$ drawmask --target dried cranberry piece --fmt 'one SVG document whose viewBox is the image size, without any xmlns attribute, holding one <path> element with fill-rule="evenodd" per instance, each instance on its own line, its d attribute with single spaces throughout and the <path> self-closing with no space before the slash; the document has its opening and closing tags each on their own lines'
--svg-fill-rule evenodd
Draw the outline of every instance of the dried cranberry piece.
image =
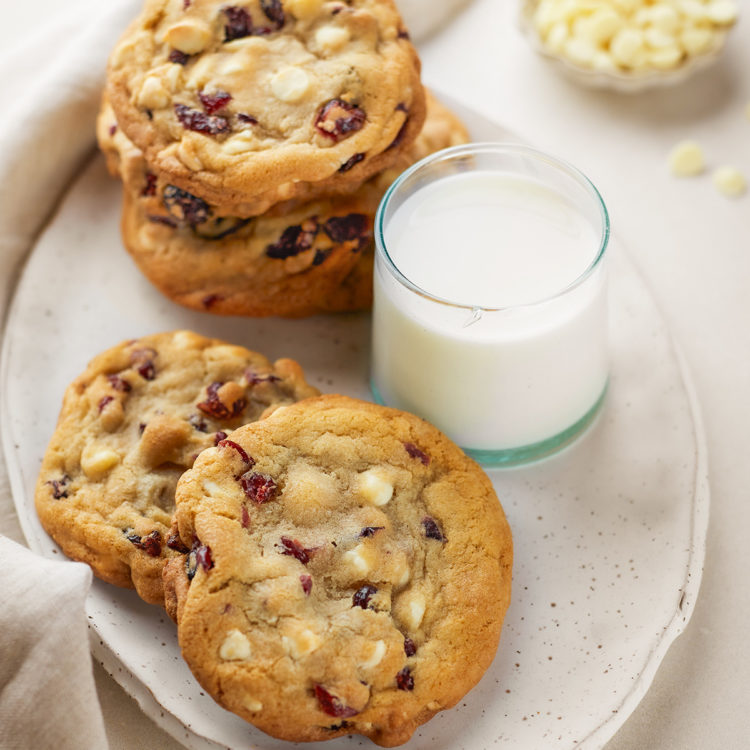
<svg viewBox="0 0 750 750">
<path fill-rule="evenodd" d="M 220 434 L 225 436 L 216 443 L 218 447 L 227 447 L 236 451 L 248 468 L 254 466 L 255 460 L 247 454 L 247 453 L 240 445 L 233 441 L 226 439 L 226 433 L 221 432 L 217 434 L 217 438 Z"/>
<path fill-rule="evenodd" d="M 406 132 L 409 121 L 408 115 L 407 116 L 397 134 L 394 139 L 389 145 L 386 150 L 386 151 L 394 148 L 400 145 L 403 140 L 404 136 Z"/>
<path fill-rule="evenodd" d="M 114 136 L 117 131 L 117 124 L 113 124 L 109 127 L 109 131 L 108 131 L 110 136 Z"/>
<path fill-rule="evenodd" d="M 108 375 L 107 379 L 113 389 L 120 392 L 129 392 L 132 390 L 132 386 L 128 381 L 117 375 Z"/>
<path fill-rule="evenodd" d="M 245 113 L 238 113 L 236 116 L 239 121 L 246 124 L 256 125 L 259 122 L 257 118 L 249 114 Z"/>
<path fill-rule="evenodd" d="M 227 433 L 226 433 L 222 431 L 219 431 L 215 433 L 214 438 L 214 447 L 218 446 L 220 442 L 224 441 L 227 437 Z"/>
<path fill-rule="evenodd" d="M 168 60 L 173 63 L 185 66 L 189 60 L 190 56 L 183 52 L 177 49 L 172 49 L 168 56 Z"/>
<path fill-rule="evenodd" d="M 353 602 L 352 606 L 358 606 L 365 610 L 368 606 L 371 599 L 377 591 L 377 587 L 369 584 L 365 584 L 356 591 L 353 596 Z"/>
<path fill-rule="evenodd" d="M 191 415 L 188 420 L 191 425 L 196 430 L 205 434 L 208 430 L 208 426 L 205 420 L 201 416 L 197 415 Z"/>
<path fill-rule="evenodd" d="M 425 516 L 422 520 L 422 524 L 424 528 L 426 537 L 432 539 L 443 542 L 445 538 L 437 522 L 431 516 Z"/>
<path fill-rule="evenodd" d="M 212 115 L 216 112 L 222 109 L 232 100 L 232 96 L 227 92 L 219 90 L 212 94 L 208 94 L 202 91 L 198 93 L 199 98 L 203 106 L 205 111 L 208 115 Z"/>
<path fill-rule="evenodd" d="M 45 483 L 52 487 L 52 494 L 54 499 L 68 498 L 68 486 L 71 480 L 71 479 L 67 474 L 63 474 L 59 480 L 50 480 Z"/>
<path fill-rule="evenodd" d="M 250 517 L 249 512 L 246 506 L 242 504 L 241 513 L 241 526 L 246 529 L 250 527 Z"/>
<path fill-rule="evenodd" d="M 337 697 L 330 693 L 327 689 L 317 683 L 314 687 L 315 695 L 322 711 L 331 716 L 348 718 L 354 716 L 359 713 L 356 709 L 347 706 Z"/>
<path fill-rule="evenodd" d="M 98 403 L 98 410 L 100 414 L 110 402 L 114 401 L 114 397 L 110 396 L 103 396 Z"/>
<path fill-rule="evenodd" d="M 247 472 L 241 476 L 239 480 L 245 495 L 259 505 L 273 500 L 277 492 L 277 486 L 274 480 L 270 476 L 254 472 Z"/>
<path fill-rule="evenodd" d="M 428 466 L 430 462 L 430 457 L 411 442 L 406 442 L 403 444 L 406 451 L 411 458 L 418 458 L 424 466 Z"/>
<path fill-rule="evenodd" d="M 176 533 L 172 533 L 167 539 L 166 544 L 168 548 L 175 550 L 184 554 L 189 552 L 188 548 L 182 543 L 180 536 Z"/>
<path fill-rule="evenodd" d="M 304 594 L 307 596 L 310 594 L 312 587 L 312 577 L 309 575 L 304 575 L 300 575 L 300 580 Z"/>
<path fill-rule="evenodd" d="M 210 570 L 214 565 L 209 547 L 201 544 L 197 539 L 193 544 L 191 551 L 187 557 L 186 564 L 186 568 L 188 579 L 192 580 L 196 573 L 199 565 L 206 571 Z"/>
<path fill-rule="evenodd" d="M 210 135 L 216 135 L 225 133 L 230 130 L 230 125 L 226 118 L 216 115 L 209 115 L 197 110 L 191 108 L 183 104 L 174 104 L 174 110 L 177 118 L 184 128 L 193 131 Z"/>
<path fill-rule="evenodd" d="M 268 257 L 278 259 L 283 259 L 294 256 L 311 248 L 319 228 L 319 224 L 315 218 L 311 218 L 298 225 L 290 226 L 286 228 L 277 242 L 267 246 L 265 252 Z"/>
<path fill-rule="evenodd" d="M 228 42 L 232 40 L 249 36 L 253 33 L 253 28 L 252 19 L 247 9 L 230 6 L 222 9 L 227 21 L 224 27 L 225 36 L 224 41 Z"/>
<path fill-rule="evenodd" d="M 282 548 L 280 553 L 283 555 L 293 556 L 303 564 L 307 564 L 309 562 L 311 549 L 305 549 L 298 540 L 282 536 L 280 540 Z"/>
<path fill-rule="evenodd" d="M 173 185 L 167 185 L 163 192 L 163 204 L 171 216 L 178 221 L 184 221 L 192 225 L 201 224 L 208 220 L 211 215 L 211 209 L 205 201 Z"/>
<path fill-rule="evenodd" d="M 366 120 L 366 115 L 364 111 L 356 106 L 340 99 L 332 99 L 322 106 L 317 115 L 314 125 L 321 134 L 334 140 L 338 141 L 348 136 L 362 128 Z"/>
<path fill-rule="evenodd" d="M 398 689 L 406 691 L 412 691 L 414 688 L 414 680 L 409 667 L 404 667 L 396 676 L 396 681 Z"/>
<path fill-rule="evenodd" d="M 197 408 L 204 413 L 218 420 L 225 420 L 234 418 L 240 415 L 247 405 L 247 400 L 243 398 L 238 399 L 233 402 L 230 409 L 219 397 L 218 394 L 219 389 L 223 386 L 223 382 L 215 382 L 207 387 L 207 399 L 197 404 Z"/>
<path fill-rule="evenodd" d="M 187 10 L 190 7 L 191 3 L 192 0 L 183 0 L 183 10 Z"/>
<path fill-rule="evenodd" d="M 405 637 L 404 642 L 404 650 L 407 657 L 415 656 L 417 648 L 412 639 Z"/>
<path fill-rule="evenodd" d="M 157 353 L 154 349 L 148 348 L 134 350 L 130 355 L 130 361 L 132 365 L 141 376 L 146 380 L 153 380 L 156 376 L 156 369 L 153 360 Z"/>
<path fill-rule="evenodd" d="M 331 250 L 320 250 L 319 248 L 316 252 L 312 262 L 312 266 L 318 266 L 322 264 L 327 258 L 330 254 Z"/>
<path fill-rule="evenodd" d="M 143 537 L 136 534 L 128 534 L 127 538 L 135 547 L 144 551 L 151 557 L 157 557 L 161 555 L 161 533 L 157 530 L 155 530 L 148 535 Z"/>
<path fill-rule="evenodd" d="M 217 294 L 209 294 L 203 298 L 201 302 L 204 308 L 209 309 L 214 306 L 217 302 L 222 300 L 224 298 Z"/>
<path fill-rule="evenodd" d="M 376 532 L 385 528 L 381 526 L 377 527 L 371 526 L 363 527 L 359 535 L 360 538 L 367 537 L 372 537 Z"/>
<path fill-rule="evenodd" d="M 156 195 L 157 179 L 157 175 L 148 171 L 145 175 L 146 183 L 141 192 L 140 195 L 144 197 L 147 196 L 152 196 Z"/>
<path fill-rule="evenodd" d="M 157 215 L 152 214 L 147 217 L 150 222 L 156 223 L 163 224 L 172 228 L 177 228 L 177 222 L 170 217 L 163 216 Z"/>
<path fill-rule="evenodd" d="M 397 38 L 401 39 L 410 40 L 410 35 L 407 29 L 400 29 L 397 35 Z"/>
<path fill-rule="evenodd" d="M 245 371 L 245 377 L 249 385 L 253 386 L 265 382 L 277 382 L 282 381 L 280 377 L 271 373 L 261 375 L 249 369 Z"/>
<path fill-rule="evenodd" d="M 263 12 L 266 16 L 274 25 L 276 30 L 280 29 L 285 24 L 285 14 L 282 5 L 281 0 L 261 0 L 260 4 Z"/>
<path fill-rule="evenodd" d="M 345 173 L 351 169 L 365 158 L 365 153 L 356 153 L 340 166 L 338 170 L 339 173 Z"/>
<path fill-rule="evenodd" d="M 340 243 L 357 240 L 361 240 L 368 235 L 368 218 L 363 214 L 354 213 L 341 217 L 332 217 L 325 222 L 324 230 L 331 240 L 335 242 Z"/>
</svg>

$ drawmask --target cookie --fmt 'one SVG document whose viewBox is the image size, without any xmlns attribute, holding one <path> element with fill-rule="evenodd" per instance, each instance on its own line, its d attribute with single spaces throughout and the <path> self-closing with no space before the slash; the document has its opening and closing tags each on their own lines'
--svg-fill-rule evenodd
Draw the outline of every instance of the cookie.
<svg viewBox="0 0 750 750">
<path fill-rule="evenodd" d="M 86 369 L 66 390 L 58 423 L 43 460 L 35 494 L 36 509 L 43 526 L 69 558 L 88 563 L 99 578 L 122 587 L 135 587 L 142 598 L 151 603 L 163 603 L 162 569 L 166 560 L 184 551 L 177 537 L 170 537 L 176 482 L 202 450 L 226 439 L 239 426 L 259 418 L 267 409 L 318 394 L 317 390 L 306 383 L 300 365 L 286 358 L 273 364 L 259 353 L 187 331 L 149 335 L 117 345 L 94 358 Z"/>
<path fill-rule="evenodd" d="M 373 177 L 354 193 L 305 203 L 291 202 L 277 206 L 264 216 L 248 219 L 220 215 L 222 210 L 170 184 L 164 177 L 151 171 L 142 154 L 120 129 L 106 101 L 98 120 L 98 137 L 110 170 L 121 175 L 125 184 L 122 226 L 124 244 L 145 276 L 170 299 L 193 309 L 231 315 L 298 317 L 323 312 L 335 312 L 365 309 L 371 305 L 372 231 L 375 212 L 384 192 L 396 176 L 411 163 L 433 151 L 468 141 L 467 131 L 457 117 L 433 97 L 428 94 L 428 115 L 423 132 L 393 167 Z"/>
<path fill-rule="evenodd" d="M 126 32 L 110 57 L 107 92 L 123 131 L 145 155 L 154 171 L 168 175 L 173 184 L 212 204 L 229 206 L 242 219 L 265 212 L 273 203 L 296 198 L 305 200 L 355 186 L 393 163 L 421 131 L 425 115 L 424 93 L 419 79 L 420 63 L 392 0 L 245 0 L 233 6 L 219 0 L 148 0 L 140 16 Z"/>
<path fill-rule="evenodd" d="M 265 420 L 236 430 L 230 442 L 204 452 L 178 483 L 176 519 L 181 540 L 192 548 L 184 563 L 173 559 L 165 569 L 165 581 L 183 655 L 199 683 L 222 705 L 274 737 L 294 741 L 311 741 L 359 733 L 386 747 L 402 743 L 437 712 L 455 705 L 478 681 L 494 657 L 510 595 L 512 555 L 511 532 L 489 478 L 481 468 L 433 426 L 410 414 L 341 396 L 324 396 L 279 409 Z"/>
</svg>

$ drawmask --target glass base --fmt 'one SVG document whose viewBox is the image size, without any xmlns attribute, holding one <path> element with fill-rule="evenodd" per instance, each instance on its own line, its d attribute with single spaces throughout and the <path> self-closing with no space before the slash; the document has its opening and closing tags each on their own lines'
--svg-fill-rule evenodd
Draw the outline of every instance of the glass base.
<svg viewBox="0 0 750 750">
<path fill-rule="evenodd" d="M 486 468 L 511 468 L 543 459 L 558 452 L 576 440 L 594 420 L 600 410 L 605 399 L 608 388 L 608 382 L 599 397 L 587 413 L 567 429 L 547 439 L 531 444 L 519 447 L 499 450 L 479 450 L 462 447 L 465 453 Z M 375 384 L 371 381 L 370 386 L 373 397 L 376 403 L 387 406 Z"/>
</svg>

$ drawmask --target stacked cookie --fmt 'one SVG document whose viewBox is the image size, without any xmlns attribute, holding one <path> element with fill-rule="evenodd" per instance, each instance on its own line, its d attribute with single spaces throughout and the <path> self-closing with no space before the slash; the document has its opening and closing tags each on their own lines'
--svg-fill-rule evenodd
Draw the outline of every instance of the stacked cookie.
<svg viewBox="0 0 750 750">
<path fill-rule="evenodd" d="M 216 0 L 150 0 L 112 53 L 98 133 L 110 170 L 124 180 L 123 236 L 125 244 L 144 274 L 170 298 L 191 308 L 225 314 L 298 316 L 367 307 L 371 300 L 372 224 L 379 199 L 394 177 L 414 160 L 434 150 L 467 140 L 465 130 L 449 112 L 433 101 L 427 116 L 427 97 L 419 79 L 419 61 L 392 0 L 246 0 L 234 6 Z M 426 116 L 435 122 L 420 139 Z"/>
</svg>

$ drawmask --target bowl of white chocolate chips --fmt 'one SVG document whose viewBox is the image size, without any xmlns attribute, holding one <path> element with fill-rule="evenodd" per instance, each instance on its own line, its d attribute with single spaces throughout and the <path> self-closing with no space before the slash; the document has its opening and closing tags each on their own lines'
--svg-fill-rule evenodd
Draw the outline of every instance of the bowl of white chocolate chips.
<svg viewBox="0 0 750 750">
<path fill-rule="evenodd" d="M 652 86 L 679 83 L 696 71 L 704 68 L 718 58 L 729 31 L 738 18 L 738 3 L 734 0 L 522 0 L 520 18 L 522 29 L 537 50 L 580 83 L 596 87 L 606 87 L 628 92 L 638 91 Z"/>
</svg>

